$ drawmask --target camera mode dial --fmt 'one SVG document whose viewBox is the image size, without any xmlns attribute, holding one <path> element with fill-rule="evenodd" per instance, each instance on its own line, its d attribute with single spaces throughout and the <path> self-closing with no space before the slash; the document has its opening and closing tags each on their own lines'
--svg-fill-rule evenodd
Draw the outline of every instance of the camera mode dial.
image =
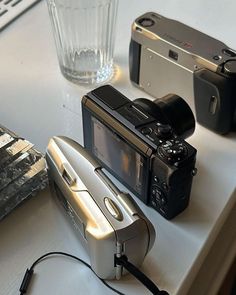
<svg viewBox="0 0 236 295">
<path fill-rule="evenodd" d="M 168 140 L 163 143 L 159 148 L 159 154 L 163 157 L 167 159 L 168 161 L 173 162 L 181 161 L 187 154 L 187 149 L 183 142 L 179 140 L 171 139 L 173 140 Z"/>
</svg>

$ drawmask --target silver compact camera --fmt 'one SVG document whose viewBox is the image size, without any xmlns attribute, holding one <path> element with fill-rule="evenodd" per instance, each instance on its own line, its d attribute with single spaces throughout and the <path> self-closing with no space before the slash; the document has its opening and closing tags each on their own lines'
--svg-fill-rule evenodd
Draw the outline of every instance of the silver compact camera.
<svg viewBox="0 0 236 295">
<path fill-rule="evenodd" d="M 101 166 L 88 153 L 83 147 L 74 141 L 66 137 L 53 137 L 50 141 L 47 148 L 46 157 L 50 186 L 68 214 L 78 233 L 83 239 L 89 254 L 93 271 L 102 279 L 119 279 L 124 273 L 122 266 L 116 264 L 116 259 L 124 255 L 136 266 L 140 266 L 153 244 L 155 239 L 155 231 L 153 226 L 130 196 L 120 191 L 103 171 Z"/>
<path fill-rule="evenodd" d="M 195 110 L 197 121 L 204 126 L 218 133 L 223 134 L 236 129 L 236 102 L 235 98 L 236 90 L 236 51 L 229 48 L 223 43 L 178 21 L 166 18 L 156 13 L 148 12 L 135 20 L 132 26 L 132 33 L 130 47 L 130 79 L 134 84 L 155 97 L 161 97 L 169 93 L 174 93 L 184 98 Z"/>
</svg>

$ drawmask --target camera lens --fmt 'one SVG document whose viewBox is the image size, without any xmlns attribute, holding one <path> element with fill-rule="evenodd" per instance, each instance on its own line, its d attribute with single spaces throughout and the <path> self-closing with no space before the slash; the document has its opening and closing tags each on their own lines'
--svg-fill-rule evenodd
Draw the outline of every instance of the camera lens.
<svg viewBox="0 0 236 295">
<path fill-rule="evenodd" d="M 141 98 L 134 100 L 135 104 L 140 106 L 146 111 L 153 117 L 160 122 L 164 124 L 169 124 L 174 130 L 175 134 L 185 139 L 193 133 L 195 129 L 195 119 L 192 111 L 189 106 L 185 101 L 185 100 L 178 96 L 173 94 L 170 94 L 160 99 L 157 99 L 153 101 L 147 99 Z"/>
<path fill-rule="evenodd" d="M 150 18 L 141 18 L 138 22 L 141 26 L 146 27 L 150 27 L 154 25 L 156 23 Z"/>
<path fill-rule="evenodd" d="M 172 127 L 177 135 L 181 136 L 182 138 L 186 138 L 188 137 L 194 132 L 195 128 L 195 119 L 191 109 L 184 99 L 178 96 L 173 94 L 170 94 L 160 99 L 156 99 L 154 102 L 162 111 L 163 115 Z"/>
</svg>

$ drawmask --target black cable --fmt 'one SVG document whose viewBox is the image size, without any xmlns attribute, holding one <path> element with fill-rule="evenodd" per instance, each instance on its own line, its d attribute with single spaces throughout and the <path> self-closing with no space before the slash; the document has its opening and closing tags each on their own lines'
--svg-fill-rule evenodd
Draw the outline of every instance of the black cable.
<svg viewBox="0 0 236 295">
<path fill-rule="evenodd" d="M 167 292 L 163 290 L 159 290 L 157 286 L 143 273 L 137 268 L 132 264 L 129 262 L 126 256 L 122 256 L 119 258 L 115 257 L 115 261 L 116 265 L 121 265 L 145 286 L 146 286 L 146 288 L 150 290 L 152 294 L 157 295 L 169 295 L 168 292 Z M 20 295 L 22 295 L 26 294 L 28 288 L 33 275 L 35 266 L 45 258 L 52 255 L 61 255 L 69 257 L 74 259 L 82 263 L 86 266 L 93 271 L 93 273 L 97 276 L 89 264 L 74 255 L 63 252 L 48 252 L 40 257 L 31 265 L 30 269 L 27 269 L 24 276 L 22 283 L 19 290 L 20 291 Z M 105 280 L 98 277 L 101 282 L 107 287 L 117 294 L 121 295 L 125 295 L 125 294 L 117 290 L 109 285 Z"/>
<path fill-rule="evenodd" d="M 167 292 L 163 290 L 159 290 L 159 288 L 142 272 L 135 266 L 131 263 L 128 260 L 126 256 L 122 256 L 118 258 L 116 256 L 115 260 L 116 264 L 122 266 L 138 280 L 144 285 L 146 286 L 146 288 L 150 290 L 152 294 L 157 295 L 169 295 L 168 292 Z"/>
<path fill-rule="evenodd" d="M 19 290 L 20 291 L 20 295 L 22 295 L 26 294 L 28 288 L 34 271 L 35 266 L 45 258 L 52 255 L 61 255 L 69 257 L 74 259 L 82 263 L 89 268 L 95 273 L 89 264 L 84 261 L 81 259 L 73 255 L 63 252 L 48 252 L 40 257 L 34 262 L 30 268 L 26 270 L 22 283 Z M 120 295 L 125 295 L 125 294 L 117 290 L 112 287 L 104 280 L 98 277 L 103 284 L 110 289 L 116 293 Z"/>
</svg>

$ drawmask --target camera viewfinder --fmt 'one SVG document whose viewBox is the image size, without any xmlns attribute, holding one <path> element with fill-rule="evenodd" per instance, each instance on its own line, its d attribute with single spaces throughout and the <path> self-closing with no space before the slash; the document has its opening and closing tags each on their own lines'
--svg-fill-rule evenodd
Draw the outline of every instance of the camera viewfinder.
<svg viewBox="0 0 236 295">
<path fill-rule="evenodd" d="M 177 61 L 178 59 L 178 53 L 171 50 L 169 50 L 169 57 Z"/>
</svg>

